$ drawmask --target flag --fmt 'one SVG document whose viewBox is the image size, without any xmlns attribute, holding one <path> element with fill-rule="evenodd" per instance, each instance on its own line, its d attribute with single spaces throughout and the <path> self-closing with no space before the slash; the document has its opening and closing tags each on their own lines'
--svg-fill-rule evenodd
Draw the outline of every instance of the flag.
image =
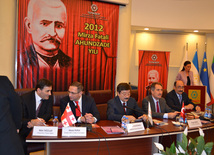
<svg viewBox="0 0 214 155">
<path fill-rule="evenodd" d="M 205 102 L 206 104 L 210 103 L 211 99 L 210 94 L 210 88 L 208 76 L 207 60 L 206 56 L 206 52 L 204 52 L 204 55 L 201 69 L 200 78 L 201 82 L 200 80 L 201 85 L 207 86 L 206 87 Z"/>
<path fill-rule="evenodd" d="M 184 103 L 183 101 L 182 106 L 180 115 L 183 119 L 184 122 L 185 120 L 185 112 Z"/>
<path fill-rule="evenodd" d="M 148 119 L 151 125 L 153 125 L 152 117 L 152 113 L 151 109 L 150 102 L 148 102 Z"/>
<path fill-rule="evenodd" d="M 210 106 L 210 105 L 214 104 L 214 55 L 213 57 L 213 61 L 212 62 L 210 76 L 209 76 L 210 90 L 211 102 L 208 104 L 206 105 Z"/>
<path fill-rule="evenodd" d="M 183 69 L 183 66 L 184 66 L 184 62 L 188 60 L 187 53 L 189 52 L 186 49 L 184 55 L 179 71 L 181 71 Z M 187 48 L 186 48 L 187 49 Z"/>
<path fill-rule="evenodd" d="M 76 123 L 76 119 L 75 116 L 74 116 L 72 111 L 71 110 L 69 103 L 68 103 L 64 112 L 62 116 L 61 115 L 61 120 L 64 127 L 67 127 L 72 125 Z"/>
<path fill-rule="evenodd" d="M 199 87 L 200 83 L 199 73 L 198 60 L 198 56 L 197 51 L 196 51 L 192 61 L 191 70 L 193 73 L 194 81 L 194 85 L 198 85 Z"/>
</svg>

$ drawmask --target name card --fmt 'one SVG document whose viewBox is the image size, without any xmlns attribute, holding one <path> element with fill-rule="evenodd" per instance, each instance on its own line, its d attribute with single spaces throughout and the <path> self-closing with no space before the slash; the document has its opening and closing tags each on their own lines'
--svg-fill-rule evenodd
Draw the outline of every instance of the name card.
<svg viewBox="0 0 214 155">
<path fill-rule="evenodd" d="M 187 121 L 189 128 L 195 128 L 203 126 L 202 125 L 200 119 L 194 119 L 190 120 L 187 120 Z"/>
<path fill-rule="evenodd" d="M 46 126 L 34 126 L 33 131 L 33 136 L 57 136 L 58 134 L 58 127 Z"/>
<path fill-rule="evenodd" d="M 86 130 L 87 132 L 86 127 L 63 127 L 62 130 L 62 136 L 81 136 L 82 138 L 82 136 L 86 137 Z"/>
<path fill-rule="evenodd" d="M 144 126 L 142 122 L 137 122 L 139 123 L 133 123 L 127 124 L 127 129 L 128 133 L 131 132 L 133 132 L 145 130 Z"/>
</svg>

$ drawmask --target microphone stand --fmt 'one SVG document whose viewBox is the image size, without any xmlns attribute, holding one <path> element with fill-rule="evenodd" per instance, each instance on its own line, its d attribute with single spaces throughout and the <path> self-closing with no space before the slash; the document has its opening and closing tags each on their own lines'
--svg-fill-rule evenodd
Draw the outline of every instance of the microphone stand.
<svg viewBox="0 0 214 155">
<path fill-rule="evenodd" d="M 125 108 L 130 109 L 139 113 L 144 114 L 142 111 L 139 111 L 135 109 L 131 108 L 127 106 L 124 106 Z M 146 120 L 145 125 L 146 127 L 147 125 L 147 128 L 151 126 L 152 128 L 152 126 L 149 122 L 149 120 Z M 135 122 L 145 122 L 141 119 L 136 119 Z"/>
</svg>

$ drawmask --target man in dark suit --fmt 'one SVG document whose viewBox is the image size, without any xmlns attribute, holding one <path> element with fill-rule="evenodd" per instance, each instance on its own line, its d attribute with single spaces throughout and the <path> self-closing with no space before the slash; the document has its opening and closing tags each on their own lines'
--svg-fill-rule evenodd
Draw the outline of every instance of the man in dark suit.
<svg viewBox="0 0 214 155">
<path fill-rule="evenodd" d="M 5 155 L 23 155 L 24 153 L 21 143 L 21 141 L 17 132 L 18 132 L 21 126 L 22 111 L 21 106 L 20 99 L 18 95 L 14 90 L 14 87 L 6 76 L 0 76 L 0 154 Z"/>
<path fill-rule="evenodd" d="M 53 98 L 51 94 L 52 88 L 52 82 L 46 79 L 40 79 L 37 84 L 35 90 L 32 91 L 21 96 L 23 109 L 23 114 L 22 127 L 20 131 L 20 134 L 22 139 L 24 143 L 23 145 L 26 153 L 26 145 L 25 140 L 28 135 L 34 126 L 44 126 L 47 121 L 51 118 L 52 112 Z"/>
<path fill-rule="evenodd" d="M 79 82 L 74 82 L 69 86 L 68 93 L 69 95 L 65 97 L 60 100 L 60 106 L 61 114 L 63 114 L 68 102 L 74 115 L 79 123 L 83 122 L 86 123 L 95 123 L 100 120 L 100 115 L 95 102 L 93 98 L 89 96 L 84 95 L 83 92 L 83 87 L 81 83 Z"/>
<path fill-rule="evenodd" d="M 162 88 L 162 84 L 158 82 L 153 82 L 151 86 L 151 95 L 148 96 L 143 99 L 142 104 L 142 109 L 146 112 L 148 112 L 148 102 L 150 102 L 152 114 L 152 117 L 161 118 L 174 118 L 178 113 L 179 112 L 174 112 L 166 103 L 165 99 L 163 98 L 162 97 L 163 90 Z"/>
<path fill-rule="evenodd" d="M 175 110 L 180 111 L 181 111 L 183 101 L 185 106 L 184 108 L 188 110 L 193 110 L 193 109 L 197 111 L 198 112 L 202 111 L 201 110 L 200 106 L 195 105 L 191 100 L 192 99 L 189 99 L 187 94 L 184 91 L 184 85 L 183 81 L 179 80 L 174 82 L 174 89 L 166 95 L 166 102 L 169 107 Z"/>
<path fill-rule="evenodd" d="M 120 121 L 122 120 L 120 119 L 124 116 L 128 117 L 129 121 L 133 121 L 137 118 L 134 117 L 136 116 L 140 119 L 144 119 L 145 121 L 148 117 L 144 114 L 138 105 L 135 99 L 131 97 L 131 88 L 129 84 L 125 83 L 120 83 L 117 87 L 117 96 L 114 98 L 108 101 L 107 113 L 107 117 L 109 120 Z M 127 108 L 128 106 L 130 108 Z M 127 107 L 125 107 L 126 105 Z"/>
</svg>

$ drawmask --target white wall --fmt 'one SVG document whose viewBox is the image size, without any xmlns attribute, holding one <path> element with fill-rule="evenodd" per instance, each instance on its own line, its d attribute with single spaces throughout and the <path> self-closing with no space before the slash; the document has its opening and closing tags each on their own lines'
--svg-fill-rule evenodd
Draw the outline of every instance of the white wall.
<svg viewBox="0 0 214 155">
<path fill-rule="evenodd" d="M 16 6 L 16 0 L 0 0 L 0 75 L 7 75 L 12 82 L 14 83 L 15 75 L 14 77 L 15 65 L 15 33 L 16 25 L 15 27 Z"/>
<path fill-rule="evenodd" d="M 214 11 L 213 7 L 214 5 L 214 1 L 212 0 L 156 0 L 133 0 L 132 2 L 132 6 L 131 25 L 134 26 L 143 26 L 163 28 L 186 29 L 208 29 L 206 30 L 212 29 L 213 31 L 214 19 L 213 21 Z"/>
</svg>

